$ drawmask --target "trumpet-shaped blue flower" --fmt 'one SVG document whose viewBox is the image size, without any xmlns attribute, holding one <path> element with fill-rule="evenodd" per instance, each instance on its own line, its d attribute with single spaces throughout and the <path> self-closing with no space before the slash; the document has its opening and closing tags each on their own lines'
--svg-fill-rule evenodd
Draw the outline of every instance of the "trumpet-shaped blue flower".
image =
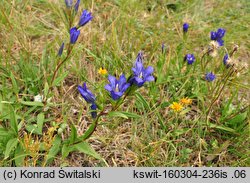
<svg viewBox="0 0 250 183">
<path fill-rule="evenodd" d="M 74 6 L 75 12 L 77 13 L 79 8 L 80 0 L 77 0 L 76 4 Z"/>
<path fill-rule="evenodd" d="M 190 65 L 194 63 L 195 61 L 195 56 L 192 54 L 186 54 L 184 58 L 184 61 L 188 61 L 186 62 Z"/>
<path fill-rule="evenodd" d="M 214 40 L 218 42 L 219 46 L 223 46 L 224 44 L 224 40 L 221 39 L 224 37 L 226 30 L 222 28 L 220 28 L 216 31 L 218 32 L 215 32 L 211 31 L 210 36 L 211 40 Z"/>
<path fill-rule="evenodd" d="M 92 118 L 96 118 L 97 116 L 97 111 L 96 113 L 97 106 L 95 102 L 96 99 L 92 92 L 87 88 L 86 83 L 84 83 L 83 86 L 78 86 L 78 90 L 83 98 L 84 98 L 87 103 L 91 103 L 90 110 L 91 108 L 91 114 Z"/>
<path fill-rule="evenodd" d="M 188 23 L 184 23 L 183 26 L 183 32 L 186 33 L 188 31 L 189 25 Z"/>
<path fill-rule="evenodd" d="M 161 46 L 162 53 L 163 55 L 165 48 L 165 44 L 163 42 Z"/>
<path fill-rule="evenodd" d="M 97 105 L 95 103 L 91 103 L 93 104 L 90 106 L 91 111 L 92 109 L 91 114 L 92 118 L 96 118 L 97 116 L 97 111 L 96 113 Z"/>
<path fill-rule="evenodd" d="M 124 93 L 129 87 L 130 85 L 130 83 L 127 83 L 126 78 L 124 74 L 122 74 L 118 80 L 114 76 L 110 75 L 109 74 L 108 79 L 110 83 L 111 84 L 107 84 L 105 87 L 106 90 L 109 91 L 111 96 L 113 100 L 118 100 Z"/>
<path fill-rule="evenodd" d="M 215 73 L 214 75 L 212 72 L 210 72 L 205 75 L 205 79 L 210 82 L 211 82 L 216 79 Z"/>
<path fill-rule="evenodd" d="M 78 86 L 78 90 L 83 98 L 84 98 L 87 103 L 93 103 L 91 104 L 95 103 L 96 98 L 95 97 L 91 91 L 87 88 L 86 83 L 84 83 L 83 86 Z"/>
<path fill-rule="evenodd" d="M 80 28 L 82 26 L 83 26 L 88 23 L 88 22 L 92 20 L 93 17 L 92 16 L 91 12 L 89 12 L 86 10 L 83 11 L 78 24 Z"/>
<path fill-rule="evenodd" d="M 61 56 L 64 48 L 64 44 L 63 42 L 59 49 L 58 54 L 58 56 Z"/>
<path fill-rule="evenodd" d="M 154 81 L 154 76 L 153 78 L 152 74 L 154 70 L 152 66 L 148 66 L 146 69 L 143 65 L 143 57 L 142 52 L 138 52 L 140 53 L 137 55 L 136 61 L 133 68 L 132 69 L 134 75 L 133 76 L 130 80 L 130 83 L 137 85 L 139 87 L 144 86 L 142 85 L 146 82 L 149 82 Z"/>
<path fill-rule="evenodd" d="M 224 65 L 228 65 L 228 60 L 229 58 L 228 54 L 225 54 L 224 59 L 223 57 L 223 61 Z"/>
<path fill-rule="evenodd" d="M 75 27 L 74 27 L 70 29 L 70 42 L 71 44 L 75 44 L 75 43 L 77 40 L 80 34 L 80 30 L 79 30 Z"/>
<path fill-rule="evenodd" d="M 140 51 L 137 56 L 136 59 L 136 61 L 134 62 L 139 62 L 143 63 L 143 53 L 144 52 Z"/>
<path fill-rule="evenodd" d="M 70 8 L 73 4 L 73 0 L 65 0 L 65 3 L 68 8 Z"/>
</svg>

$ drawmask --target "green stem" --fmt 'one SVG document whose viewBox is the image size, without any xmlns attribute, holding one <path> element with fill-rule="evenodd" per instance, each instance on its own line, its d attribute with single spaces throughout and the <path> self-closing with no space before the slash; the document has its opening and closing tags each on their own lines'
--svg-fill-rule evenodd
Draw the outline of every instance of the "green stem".
<svg viewBox="0 0 250 183">
<path fill-rule="evenodd" d="M 224 90 L 225 86 L 226 86 L 227 82 L 228 81 L 230 76 L 233 74 L 234 70 L 230 70 L 227 76 L 226 77 L 222 87 L 221 86 L 220 90 L 218 86 L 218 94 L 211 103 L 208 109 L 206 116 L 206 121 L 208 125 L 209 114 L 211 113 L 211 111 L 213 105 L 218 99 L 221 95 L 223 90 Z"/>
<path fill-rule="evenodd" d="M 89 138 L 94 132 L 95 131 L 98 124 L 98 121 L 100 117 L 108 114 L 108 113 L 103 111 L 106 109 L 103 109 L 97 116 L 95 120 L 90 126 L 84 134 L 80 137 L 79 136 L 79 141 L 75 142 L 74 144 L 85 140 Z M 123 103 L 127 96 L 129 96 L 129 95 L 132 90 L 131 88 L 124 96 L 122 100 L 122 102 L 118 101 L 115 106 L 110 110 L 113 111 L 117 110 L 122 103 Z"/>
<path fill-rule="evenodd" d="M 89 138 L 94 132 L 95 131 L 98 124 L 98 121 L 101 116 L 106 115 L 107 115 L 107 114 L 104 110 L 100 112 L 93 123 L 92 123 L 85 133 L 80 137 L 79 136 L 79 141 L 75 142 L 76 143 L 83 141 Z"/>
</svg>

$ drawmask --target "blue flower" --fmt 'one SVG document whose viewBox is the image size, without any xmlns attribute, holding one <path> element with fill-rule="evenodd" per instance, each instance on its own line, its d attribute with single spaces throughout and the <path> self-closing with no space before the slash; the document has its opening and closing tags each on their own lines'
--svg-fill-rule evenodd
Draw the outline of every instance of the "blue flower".
<svg viewBox="0 0 250 183">
<path fill-rule="evenodd" d="M 224 44 L 224 40 L 221 39 L 224 37 L 226 31 L 224 30 L 226 29 L 220 28 L 216 31 L 218 32 L 214 32 L 212 31 L 210 32 L 210 36 L 211 40 L 214 40 L 218 42 L 219 46 L 223 46 Z"/>
<path fill-rule="evenodd" d="M 183 32 L 186 33 L 188 31 L 189 25 L 188 23 L 184 23 L 183 26 Z"/>
<path fill-rule="evenodd" d="M 117 78 L 111 75 L 108 76 L 108 81 L 109 79 L 110 84 L 107 84 L 105 87 L 106 90 L 109 91 L 111 96 L 113 100 L 117 100 L 123 95 L 125 91 L 129 88 L 130 84 L 126 82 L 126 78 L 124 74 L 122 74 L 119 79 L 120 80 L 115 79 Z"/>
<path fill-rule="evenodd" d="M 162 52 L 163 55 L 165 48 L 165 44 L 163 42 L 162 44 L 161 48 Z"/>
<path fill-rule="evenodd" d="M 142 52 L 139 52 L 136 59 L 134 66 L 132 69 L 134 75 L 133 76 L 130 80 L 130 83 L 137 85 L 139 87 L 143 86 L 144 83 L 148 81 L 148 82 L 153 81 L 154 81 L 154 76 L 153 78 L 152 74 L 154 70 L 152 66 L 148 66 L 146 69 L 143 65 L 143 56 Z"/>
<path fill-rule="evenodd" d="M 84 98 L 87 103 L 91 103 L 90 110 L 91 108 L 91 114 L 92 118 L 96 118 L 97 116 L 97 111 L 96 113 L 97 106 L 95 102 L 96 98 L 95 97 L 89 89 L 87 87 L 85 82 L 83 85 L 84 86 L 78 86 L 78 90 L 83 98 Z"/>
<path fill-rule="evenodd" d="M 134 62 L 139 62 L 143 63 L 143 53 L 144 52 L 140 51 L 137 56 L 136 59 L 136 61 Z"/>
<path fill-rule="evenodd" d="M 85 82 L 83 85 L 84 86 L 78 86 L 78 90 L 83 98 L 84 98 L 87 103 L 93 103 L 91 104 L 95 103 L 95 97 L 89 89 L 87 87 Z"/>
<path fill-rule="evenodd" d="M 88 22 L 92 20 L 93 16 L 92 18 L 91 12 L 89 12 L 86 10 L 85 9 L 82 13 L 82 15 L 81 15 L 79 23 L 78 22 L 79 27 L 83 26 L 88 23 Z"/>
<path fill-rule="evenodd" d="M 228 65 L 228 60 L 229 58 L 228 54 L 225 54 L 224 59 L 223 57 L 223 61 L 224 65 Z"/>
<path fill-rule="evenodd" d="M 74 6 L 75 12 L 77 13 L 79 8 L 80 0 L 77 0 L 76 4 Z"/>
<path fill-rule="evenodd" d="M 59 49 L 58 54 L 58 56 L 61 56 L 64 48 L 64 44 L 63 42 Z"/>
<path fill-rule="evenodd" d="M 96 113 L 97 105 L 95 103 L 91 103 L 93 104 L 90 106 L 91 111 L 92 110 L 91 114 L 92 118 L 96 118 L 97 116 L 97 111 Z"/>
<path fill-rule="evenodd" d="M 80 34 L 80 30 L 79 30 L 75 27 L 74 27 L 70 29 L 70 42 L 71 44 L 75 44 L 75 43 L 77 40 Z"/>
<path fill-rule="evenodd" d="M 68 8 L 70 8 L 73 4 L 73 0 L 65 0 L 65 3 Z"/>
<path fill-rule="evenodd" d="M 194 63 L 195 61 L 195 56 L 192 54 L 186 54 L 184 58 L 184 61 L 188 61 L 186 62 L 190 65 Z"/>
<path fill-rule="evenodd" d="M 215 74 L 214 74 L 211 72 L 210 72 L 205 75 L 205 79 L 210 82 L 211 82 L 216 78 Z"/>
</svg>

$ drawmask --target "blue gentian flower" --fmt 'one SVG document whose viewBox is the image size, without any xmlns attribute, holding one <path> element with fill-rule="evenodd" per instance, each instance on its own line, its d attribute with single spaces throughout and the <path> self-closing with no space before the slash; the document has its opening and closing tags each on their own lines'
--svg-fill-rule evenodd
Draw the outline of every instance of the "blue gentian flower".
<svg viewBox="0 0 250 183">
<path fill-rule="evenodd" d="M 205 79 L 210 82 L 211 82 L 216 78 L 215 74 L 214 74 L 211 72 L 210 72 L 205 75 Z"/>
<path fill-rule="evenodd" d="M 154 76 L 153 78 L 152 74 L 154 70 L 152 66 L 148 66 L 146 69 L 143 65 L 143 56 L 142 52 L 139 52 L 136 59 L 134 66 L 132 69 L 134 75 L 133 76 L 130 80 L 130 83 L 137 85 L 139 87 L 144 86 L 142 85 L 146 82 L 154 81 Z"/>
<path fill-rule="evenodd" d="M 139 62 L 143 63 L 143 53 L 144 52 L 140 51 L 137 56 L 136 59 L 136 61 L 134 62 Z"/>
<path fill-rule="evenodd" d="M 183 32 L 186 33 L 188 31 L 189 25 L 188 23 L 184 23 L 183 26 Z"/>
<path fill-rule="evenodd" d="M 65 0 L 65 3 L 68 8 L 70 8 L 73 4 L 73 0 Z"/>
<path fill-rule="evenodd" d="M 83 85 L 84 86 L 78 86 L 78 90 L 83 98 L 84 98 L 87 103 L 93 103 L 91 104 L 95 103 L 95 99 L 96 99 L 95 97 L 89 89 L 87 87 L 85 82 Z"/>
<path fill-rule="evenodd" d="M 91 114 L 92 118 L 96 118 L 97 116 L 97 111 L 96 113 L 97 105 L 95 103 L 91 103 L 93 104 L 90 106 L 91 111 L 92 110 Z"/>
<path fill-rule="evenodd" d="M 83 26 L 88 23 L 88 22 L 92 20 L 93 16 L 92 18 L 91 12 L 89 12 L 86 10 L 85 9 L 82 13 L 82 15 L 81 15 L 79 23 L 78 22 L 79 27 Z"/>
<path fill-rule="evenodd" d="M 58 54 L 58 56 L 61 56 L 64 48 L 64 44 L 63 42 L 59 49 Z"/>
<path fill-rule="evenodd" d="M 96 99 L 92 92 L 87 88 L 86 83 L 84 83 L 83 86 L 78 86 L 78 90 L 83 98 L 84 98 L 87 103 L 91 103 L 90 109 L 92 110 L 91 113 L 92 118 L 96 118 L 97 116 L 97 111 L 96 113 L 97 106 L 95 102 Z"/>
<path fill-rule="evenodd" d="M 162 55 L 164 52 L 165 48 L 165 44 L 163 42 L 161 47 L 162 51 Z"/>
<path fill-rule="evenodd" d="M 75 44 L 75 43 L 77 40 L 80 34 L 80 30 L 79 30 L 75 27 L 74 27 L 70 29 L 70 42 L 71 44 Z"/>
<path fill-rule="evenodd" d="M 220 28 L 216 31 L 218 32 L 214 32 L 212 31 L 210 32 L 210 36 L 211 40 L 217 41 L 219 45 L 219 46 L 223 46 L 224 45 L 224 41 L 222 39 L 224 36 L 226 31 L 224 30 L 226 29 Z"/>
<path fill-rule="evenodd" d="M 113 100 L 118 100 L 124 93 L 129 87 L 130 85 L 130 83 L 127 83 L 126 78 L 124 74 L 122 74 L 119 79 L 120 80 L 115 79 L 117 78 L 111 75 L 108 76 L 108 81 L 109 79 L 110 84 L 107 84 L 105 87 L 106 90 L 109 91 L 111 96 Z"/>
<path fill-rule="evenodd" d="M 186 62 L 190 65 L 194 63 L 195 61 L 195 56 L 192 54 L 186 54 L 184 58 L 184 61 L 188 61 Z"/>
<path fill-rule="evenodd" d="M 75 12 L 77 13 L 79 8 L 80 0 L 77 0 L 76 4 L 74 6 Z"/>
<path fill-rule="evenodd" d="M 224 65 L 228 65 L 228 60 L 229 58 L 228 54 L 225 54 L 224 59 L 223 57 L 223 61 Z"/>
</svg>

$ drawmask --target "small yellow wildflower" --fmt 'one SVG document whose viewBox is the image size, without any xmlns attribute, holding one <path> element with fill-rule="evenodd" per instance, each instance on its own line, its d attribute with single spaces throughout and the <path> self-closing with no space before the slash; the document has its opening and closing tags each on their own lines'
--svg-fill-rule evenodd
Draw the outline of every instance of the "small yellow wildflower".
<svg viewBox="0 0 250 183">
<path fill-rule="evenodd" d="M 169 107 L 176 112 L 178 112 L 183 109 L 183 107 L 180 103 L 174 102 L 173 102 L 171 106 Z"/>
<path fill-rule="evenodd" d="M 186 97 L 187 98 L 182 98 L 180 101 L 180 103 L 184 105 L 188 105 L 192 104 L 192 99 L 190 99 Z"/>
<path fill-rule="evenodd" d="M 106 75 L 107 74 L 107 70 L 103 68 L 100 68 L 98 71 L 98 73 L 102 75 Z"/>
</svg>

